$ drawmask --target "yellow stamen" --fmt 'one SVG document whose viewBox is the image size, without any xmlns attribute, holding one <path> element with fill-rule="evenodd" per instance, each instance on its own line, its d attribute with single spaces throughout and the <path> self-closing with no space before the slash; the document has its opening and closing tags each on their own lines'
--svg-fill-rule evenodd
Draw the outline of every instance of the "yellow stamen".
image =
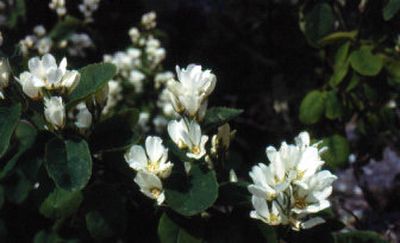
<svg viewBox="0 0 400 243">
<path fill-rule="evenodd" d="M 160 195 L 161 194 L 161 190 L 158 188 L 153 188 L 151 189 L 150 190 L 150 191 L 154 198 L 158 198 Z"/>
<path fill-rule="evenodd" d="M 199 147 L 198 146 L 194 146 L 192 149 L 192 153 L 197 155 L 200 154 L 201 151 Z"/>
<path fill-rule="evenodd" d="M 304 197 L 303 198 L 299 197 L 301 198 L 296 198 L 295 201 L 295 207 L 300 209 L 304 209 L 307 205 L 307 203 Z"/>
<path fill-rule="evenodd" d="M 159 164 L 156 162 L 150 162 L 149 164 L 148 162 L 147 169 L 148 171 L 154 173 L 159 169 Z"/>
</svg>

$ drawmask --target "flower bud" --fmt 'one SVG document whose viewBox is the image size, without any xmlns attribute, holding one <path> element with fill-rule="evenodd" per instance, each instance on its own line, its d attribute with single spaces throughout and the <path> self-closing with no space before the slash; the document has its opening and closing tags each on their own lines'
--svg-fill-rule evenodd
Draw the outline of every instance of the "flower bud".
<svg viewBox="0 0 400 243">
<path fill-rule="evenodd" d="M 62 98 L 63 97 L 55 96 L 53 97 L 44 99 L 44 104 L 45 108 L 44 113 L 47 123 L 48 121 L 56 130 L 64 127 L 65 123 L 65 119 L 66 115 L 65 108 Z"/>
</svg>

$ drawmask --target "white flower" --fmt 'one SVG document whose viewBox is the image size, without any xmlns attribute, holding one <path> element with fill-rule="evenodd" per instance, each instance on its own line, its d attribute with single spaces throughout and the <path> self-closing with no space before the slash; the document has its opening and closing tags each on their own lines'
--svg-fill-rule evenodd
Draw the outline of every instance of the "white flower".
<svg viewBox="0 0 400 243">
<path fill-rule="evenodd" d="M 140 37 L 140 33 L 138 29 L 139 28 L 133 27 L 129 30 L 129 35 L 131 39 L 131 40 L 133 43 L 137 43 L 137 41 L 138 41 Z"/>
<path fill-rule="evenodd" d="M 198 114 L 200 121 L 204 115 L 207 105 L 207 98 L 215 88 L 216 78 L 214 74 L 209 70 L 202 71 L 202 67 L 199 65 L 190 64 L 186 69 L 180 69 L 177 65 L 176 70 L 179 82 L 175 81 L 168 81 L 168 88 L 171 92 L 171 102 L 178 113 L 186 112 L 190 117 L 196 117 Z"/>
<path fill-rule="evenodd" d="M 168 158 L 168 150 L 162 144 L 162 138 L 154 136 L 150 136 L 146 138 L 145 145 L 145 149 L 141 146 L 135 145 L 131 147 L 129 151 L 125 155 L 125 160 L 129 163 L 130 167 L 137 171 L 143 171 L 154 174 L 162 178 L 166 178 L 170 175 L 173 165 L 170 161 L 167 162 Z"/>
<path fill-rule="evenodd" d="M 287 181 L 285 177 L 285 172 L 281 166 L 271 164 L 269 167 L 262 163 L 257 164 L 259 165 L 254 166 L 249 174 L 252 179 L 254 184 L 248 185 L 248 190 L 254 195 L 269 201 L 276 199 L 280 193 L 287 189 L 291 181 Z"/>
<path fill-rule="evenodd" d="M 36 35 L 39 37 L 41 37 L 45 35 L 46 34 L 46 30 L 44 26 L 42 25 L 38 25 L 34 27 L 33 31 L 35 34 Z"/>
<path fill-rule="evenodd" d="M 46 119 L 56 130 L 64 127 L 65 123 L 65 119 L 66 115 L 65 108 L 62 98 L 62 97 L 57 96 L 53 96 L 53 97 L 44 99 L 44 104 L 45 108 L 44 113 Z"/>
<path fill-rule="evenodd" d="M 167 90 L 169 89 L 163 89 L 160 93 L 157 101 L 157 105 L 160 109 L 161 108 L 163 114 L 168 117 L 173 118 L 179 117 L 178 116 L 178 115 L 175 111 L 170 101 L 170 91 Z"/>
<path fill-rule="evenodd" d="M 146 131 L 150 130 L 150 129 L 148 125 L 150 118 L 150 113 L 146 111 L 143 111 L 139 113 L 139 118 L 137 123 L 140 128 L 143 132 L 148 132 Z"/>
<path fill-rule="evenodd" d="M 168 71 L 160 73 L 157 73 L 154 79 L 155 84 L 155 88 L 158 89 L 163 85 L 167 83 L 170 80 L 175 78 L 174 74 L 172 72 Z"/>
<path fill-rule="evenodd" d="M 74 123 L 77 127 L 82 129 L 86 129 L 90 127 L 92 123 L 92 115 L 88 109 L 85 102 L 80 102 L 76 107 L 76 108 L 78 112 L 76 116 L 76 119 Z"/>
<path fill-rule="evenodd" d="M 145 14 L 144 14 L 141 19 L 141 23 L 145 29 L 152 29 L 156 27 L 156 17 L 157 17 L 155 12 L 153 11 L 150 12 Z"/>
<path fill-rule="evenodd" d="M 85 57 L 86 55 L 85 50 L 94 46 L 91 38 L 90 38 L 88 34 L 84 33 L 77 34 L 79 33 L 73 33 L 69 38 L 69 40 L 71 43 L 70 47 L 68 49 L 69 54 L 72 56 L 76 56 Z"/>
<path fill-rule="evenodd" d="M 304 214 L 315 213 L 325 209 L 329 207 L 330 203 L 327 199 L 332 192 L 332 182 L 338 178 L 327 170 L 323 170 L 308 178 L 306 182 L 299 186 L 294 188 L 293 196 L 292 200 L 293 204 L 292 212 L 299 214 Z"/>
<path fill-rule="evenodd" d="M 32 58 L 28 61 L 29 70 L 33 77 L 32 78 L 33 86 L 40 88 L 44 88 L 49 90 L 56 89 L 60 89 L 64 88 L 71 92 L 77 85 L 80 79 L 80 75 L 76 70 L 70 71 L 66 69 L 67 63 L 66 57 L 62 60 L 59 66 L 57 66 L 55 58 L 50 54 L 45 54 L 40 60 L 38 57 Z"/>
<path fill-rule="evenodd" d="M 202 158 L 206 154 L 205 145 L 208 139 L 208 136 L 202 134 L 200 126 L 196 121 L 186 122 L 183 118 L 179 121 L 175 120 L 169 122 L 168 127 L 168 132 L 170 137 L 174 142 L 180 149 L 188 149 L 186 154 L 189 158 L 198 159 Z"/>
<path fill-rule="evenodd" d="M 51 0 L 51 2 L 49 4 L 49 8 L 56 11 L 59 16 L 64 16 L 66 13 L 67 12 L 65 4 L 65 0 Z"/>
<path fill-rule="evenodd" d="M 4 99 L 4 95 L 3 92 L 6 87 L 8 87 L 9 83 L 10 68 L 8 63 L 7 59 L 3 58 L 0 58 L 0 99 Z"/>
<path fill-rule="evenodd" d="M 255 209 L 255 210 L 250 212 L 250 217 L 261 220 L 266 223 L 270 225 L 278 225 L 282 223 L 282 220 L 284 220 L 284 216 L 277 202 L 275 201 L 272 202 L 271 209 L 268 205 L 266 200 L 265 199 L 254 196 L 252 198 L 252 203 Z"/>
<path fill-rule="evenodd" d="M 145 79 L 145 75 L 141 72 L 137 70 L 132 70 L 130 74 L 129 81 L 135 88 L 135 90 L 137 93 L 141 93 L 143 90 L 143 80 Z"/>
<path fill-rule="evenodd" d="M 83 14 L 85 18 L 85 22 L 92 22 L 93 20 L 93 14 L 98 8 L 100 1 L 101 0 L 82 0 L 82 2 L 78 7 L 81 13 L 83 13 Z"/>
<path fill-rule="evenodd" d="M 39 54 L 41 55 L 49 53 L 51 49 L 53 44 L 52 40 L 48 37 L 43 37 L 45 38 L 42 38 L 37 41 L 35 46 Z"/>
<path fill-rule="evenodd" d="M 40 88 L 34 86 L 33 82 L 34 76 L 29 72 L 23 72 L 17 79 L 17 80 L 20 84 L 22 87 L 23 92 L 29 97 L 34 100 L 38 100 L 38 99 L 42 98 L 43 95 Z"/>
<path fill-rule="evenodd" d="M 320 153 L 325 149 L 317 150 L 318 143 L 310 146 L 310 138 L 308 132 L 302 132 L 295 139 L 295 145 L 289 145 L 283 142 L 278 152 L 273 146 L 267 147 L 266 152 L 268 158 L 270 162 L 268 166 L 261 163 L 253 167 L 249 174 L 253 181 L 253 184 L 249 185 L 248 189 L 253 195 L 252 201 L 255 211 L 251 211 L 251 217 L 259 219 L 270 225 L 283 224 L 290 224 L 294 230 L 307 229 L 324 222 L 323 218 L 315 217 L 309 217 L 310 214 L 316 213 L 329 207 L 330 205 L 328 198 L 332 192 L 332 182 L 338 178 L 326 170 L 320 171 L 321 167 L 324 163 L 320 157 Z M 272 217 L 269 209 L 271 206 Z"/>
<path fill-rule="evenodd" d="M 157 200 L 157 204 L 160 205 L 164 202 L 165 198 L 165 196 L 162 184 L 160 178 L 153 174 L 144 172 L 143 171 L 139 171 L 136 176 L 134 180 L 136 184 L 140 186 L 140 191 L 148 197 Z"/>
</svg>

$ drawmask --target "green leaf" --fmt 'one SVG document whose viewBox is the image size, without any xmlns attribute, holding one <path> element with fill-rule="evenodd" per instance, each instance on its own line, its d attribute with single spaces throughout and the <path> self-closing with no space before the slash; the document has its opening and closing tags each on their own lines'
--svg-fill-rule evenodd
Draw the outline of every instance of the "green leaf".
<svg viewBox="0 0 400 243">
<path fill-rule="evenodd" d="M 81 21 L 78 19 L 74 17 L 68 15 L 63 19 L 59 21 L 58 22 L 53 28 L 50 32 L 49 35 L 52 39 L 59 40 L 65 39 L 72 33 L 81 25 Z"/>
<path fill-rule="evenodd" d="M 387 21 L 393 18 L 397 13 L 400 9 L 400 0 L 389 0 L 389 1 L 385 7 L 384 6 L 383 13 L 383 17 L 385 21 Z"/>
<path fill-rule="evenodd" d="M 366 47 L 364 46 L 359 49 L 352 52 L 349 59 L 352 66 L 354 70 L 363 75 L 368 76 L 374 76 L 378 74 L 381 70 L 383 66 L 383 59 L 378 56 L 373 54 L 370 47 Z"/>
<path fill-rule="evenodd" d="M 77 140 L 67 140 L 63 141 L 57 138 L 53 138 L 46 146 L 46 159 L 45 164 L 49 175 L 53 180 L 57 186 L 65 190 L 70 191 L 80 190 L 84 188 L 90 179 L 92 171 L 92 161 L 90 152 L 87 144 L 85 140 L 75 139 Z"/>
<path fill-rule="evenodd" d="M 326 103 L 325 116 L 329 119 L 333 120 L 341 117 L 343 112 L 342 107 L 342 105 L 339 100 L 335 91 L 328 91 L 326 97 Z"/>
<path fill-rule="evenodd" d="M 57 234 L 54 232 L 48 232 L 44 230 L 40 231 L 35 235 L 35 236 L 33 240 L 34 243 L 77 243 L 80 241 L 78 240 L 73 239 L 69 239 L 67 240 L 62 238 Z"/>
<path fill-rule="evenodd" d="M 321 117 L 324 112 L 325 106 L 325 98 L 326 94 L 320 91 L 316 90 L 312 90 L 305 96 L 301 103 L 300 108 L 299 118 L 302 123 L 307 124 L 314 124 L 319 121 Z"/>
<path fill-rule="evenodd" d="M 335 32 L 330 34 L 326 36 L 320 40 L 320 44 L 323 45 L 329 44 L 345 40 L 354 41 L 358 34 L 358 31 L 356 30 L 352 31 L 342 32 Z"/>
<path fill-rule="evenodd" d="M 166 202 L 172 209 L 181 214 L 187 216 L 195 215 L 202 212 L 212 206 L 216 200 L 218 195 L 218 186 L 215 173 L 214 171 L 207 169 L 196 163 L 193 163 L 189 176 L 183 175 L 171 175 L 165 186 Z"/>
<path fill-rule="evenodd" d="M 13 9 L 12 9 L 10 14 L 8 17 L 7 26 L 10 28 L 15 28 L 18 23 L 19 19 L 25 19 L 26 11 L 26 5 L 25 0 L 16 0 Z"/>
<path fill-rule="evenodd" d="M 348 92 L 352 91 L 360 82 L 360 76 L 357 74 L 353 72 L 353 73 L 348 85 L 347 84 L 346 91 Z"/>
<path fill-rule="evenodd" d="M 171 219 L 168 215 L 164 213 L 160 218 L 158 226 L 158 235 L 161 243 L 191 243 L 202 242 L 202 240 L 197 238 L 190 234 L 184 229 L 182 228 Z"/>
<path fill-rule="evenodd" d="M 389 75 L 392 81 L 397 84 L 400 84 L 400 61 L 398 61 L 391 59 L 392 60 L 387 60 L 389 61 L 385 63 L 385 68 Z"/>
<path fill-rule="evenodd" d="M 136 125 L 139 117 L 139 111 L 136 109 L 127 109 L 97 124 L 90 138 L 91 151 L 110 151 L 114 150 L 125 149 L 129 146 L 134 143 L 138 141 L 138 135 L 133 131 Z M 114 132 L 117 127 L 119 132 Z"/>
<path fill-rule="evenodd" d="M 334 168 L 338 168 L 343 167 L 347 165 L 348 157 L 350 153 L 350 148 L 347 139 L 340 135 L 336 134 L 332 136 L 324 139 L 321 145 L 322 147 L 325 146 L 328 148 L 321 156 L 323 160 L 325 160 L 330 167 Z"/>
<path fill-rule="evenodd" d="M 350 42 L 347 42 L 342 45 L 339 48 L 336 53 L 335 58 L 334 71 L 329 81 L 329 82 L 332 87 L 335 87 L 340 84 L 348 72 L 349 66 L 348 56 L 350 47 Z"/>
<path fill-rule="evenodd" d="M 37 130 L 32 126 L 28 123 L 23 121 L 20 121 L 15 131 L 15 136 L 18 142 L 18 147 L 17 151 L 13 156 L 2 169 L 0 172 L 0 179 L 1 179 L 8 175 L 14 168 L 21 156 L 28 150 L 29 150 L 34 143 L 37 135 Z"/>
<path fill-rule="evenodd" d="M 82 193 L 80 191 L 70 192 L 59 188 L 55 188 L 55 189 L 43 202 L 40 207 L 40 213 L 44 215 L 45 217 L 55 219 L 60 218 L 64 218 L 69 216 L 76 212 L 80 205 L 83 199 Z"/>
<path fill-rule="evenodd" d="M 29 193 L 32 189 L 32 184 L 20 170 L 18 170 L 14 173 L 12 177 L 8 179 L 7 185 L 5 187 L 6 196 L 7 200 L 14 203 L 19 204 L 25 201 L 26 198 L 28 197 Z"/>
<path fill-rule="evenodd" d="M 326 3 L 317 3 L 305 16 L 305 34 L 310 44 L 316 47 L 321 39 L 327 35 L 333 30 L 335 18 L 332 9 L 330 5 Z"/>
<path fill-rule="evenodd" d="M 85 219 L 85 223 L 86 221 L 87 228 L 93 238 L 97 240 L 104 239 L 112 236 L 114 233 L 111 227 L 102 215 L 97 211 L 91 211 L 86 214 Z"/>
<path fill-rule="evenodd" d="M 81 76 L 80 81 L 77 87 L 73 91 L 69 97 L 69 101 L 68 106 L 69 107 L 81 100 L 93 94 L 102 87 L 107 84 L 107 82 L 113 78 L 116 73 L 116 68 L 114 64 L 108 63 L 99 63 L 95 64 L 91 64 L 79 70 Z"/>
<path fill-rule="evenodd" d="M 334 243 L 384 243 L 388 241 L 383 240 L 381 236 L 378 234 L 374 232 L 370 231 L 353 231 L 355 232 L 339 233 L 333 233 Z"/>
<path fill-rule="evenodd" d="M 123 235 L 126 228 L 127 215 L 128 213 L 125 206 L 124 199 L 119 193 L 117 188 L 108 184 L 99 184 L 101 183 L 90 186 L 85 194 L 85 201 L 87 206 L 90 210 L 86 213 L 85 217 L 86 227 L 93 238 L 97 240 L 100 240 L 108 238 L 114 235 Z"/>
<path fill-rule="evenodd" d="M 0 158 L 2 157 L 7 150 L 9 146 L 10 140 L 14 132 L 14 131 L 18 124 L 18 120 L 20 119 L 21 113 L 21 105 L 19 104 L 7 105 L 2 104 L 0 107 L 0 132 L 1 136 L 0 143 Z"/>
<path fill-rule="evenodd" d="M 224 107 L 213 107 L 206 111 L 207 112 L 204 119 L 203 123 L 204 127 L 208 129 L 219 126 L 235 118 L 240 115 L 243 111 L 243 110 Z"/>
</svg>

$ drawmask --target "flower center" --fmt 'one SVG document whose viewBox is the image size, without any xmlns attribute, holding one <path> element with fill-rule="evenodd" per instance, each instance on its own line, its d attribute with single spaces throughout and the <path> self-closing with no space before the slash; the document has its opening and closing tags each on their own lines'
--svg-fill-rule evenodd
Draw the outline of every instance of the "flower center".
<svg viewBox="0 0 400 243">
<path fill-rule="evenodd" d="M 307 203 L 305 199 L 306 198 L 296 198 L 295 201 L 295 207 L 300 209 L 304 209 L 307 205 Z"/>
<path fill-rule="evenodd" d="M 276 215 L 272 213 L 269 215 L 269 220 L 271 223 L 272 224 L 277 224 L 279 223 L 279 219 L 278 215 Z"/>
<path fill-rule="evenodd" d="M 149 164 L 148 162 L 147 169 L 148 171 L 153 173 L 157 171 L 159 168 L 159 164 L 156 162 L 150 162 Z"/>
<path fill-rule="evenodd" d="M 296 179 L 299 180 L 300 180 L 304 177 L 305 171 L 298 170 L 297 173 Z"/>
<path fill-rule="evenodd" d="M 192 149 L 192 153 L 197 155 L 200 154 L 201 151 L 199 147 L 198 146 L 194 146 Z"/>
<path fill-rule="evenodd" d="M 151 195 L 152 194 L 154 198 L 158 198 L 160 196 L 161 192 L 159 188 L 154 188 L 156 187 L 150 189 L 150 191 Z"/>
</svg>

